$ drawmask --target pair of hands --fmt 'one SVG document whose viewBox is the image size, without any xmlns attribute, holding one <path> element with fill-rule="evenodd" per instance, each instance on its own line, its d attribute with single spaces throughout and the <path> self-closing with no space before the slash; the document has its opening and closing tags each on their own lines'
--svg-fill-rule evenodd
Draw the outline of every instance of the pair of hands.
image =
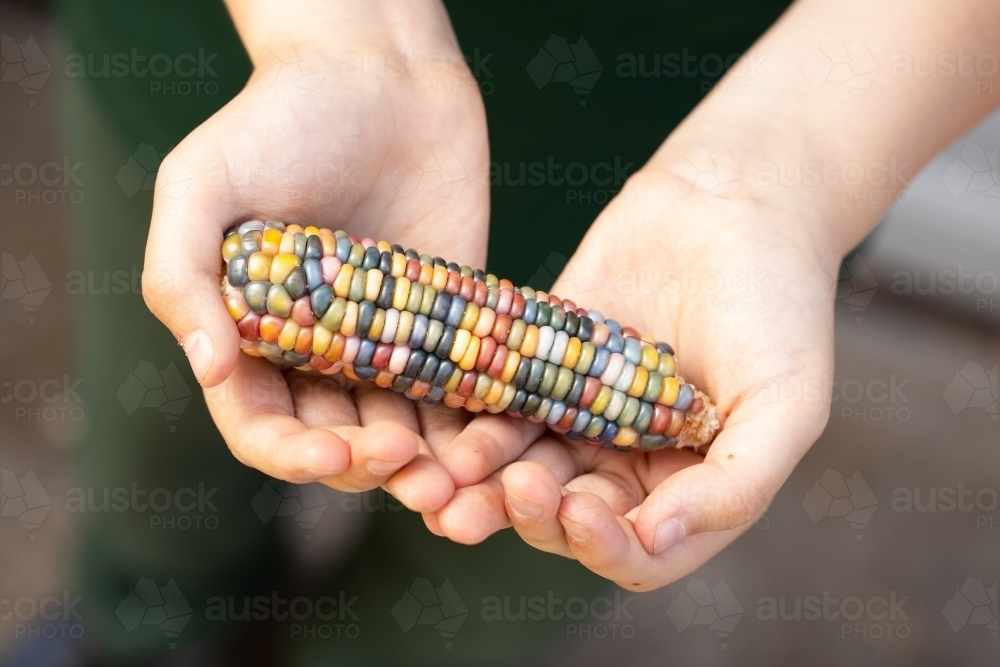
<svg viewBox="0 0 1000 667">
<path fill-rule="evenodd" d="M 240 353 L 238 334 L 218 295 L 219 247 L 224 229 L 244 219 L 270 219 L 340 228 L 474 266 L 485 266 L 489 205 L 487 129 L 483 104 L 445 18 L 445 27 L 419 60 L 401 55 L 391 40 L 359 32 L 358 42 L 324 54 L 310 40 L 272 39 L 256 60 L 254 75 L 239 95 L 192 133 L 164 160 L 159 173 L 143 278 L 145 302 L 182 342 L 218 428 L 237 459 L 274 477 L 300 483 L 318 481 L 351 493 L 381 486 L 423 517 L 433 533 L 471 545 L 510 525 L 533 547 L 579 560 L 590 569 L 628 589 L 647 590 L 666 585 L 702 565 L 756 520 L 826 423 L 832 368 L 832 300 L 825 298 L 833 284 L 796 208 L 748 185 L 722 200 L 676 167 L 709 149 L 675 140 L 635 176 L 597 219 L 552 291 L 671 342 L 679 352 L 680 373 L 715 398 L 725 427 L 706 455 L 677 450 L 624 454 L 571 442 L 528 420 L 428 406 L 374 387 L 289 371 Z"/>
</svg>

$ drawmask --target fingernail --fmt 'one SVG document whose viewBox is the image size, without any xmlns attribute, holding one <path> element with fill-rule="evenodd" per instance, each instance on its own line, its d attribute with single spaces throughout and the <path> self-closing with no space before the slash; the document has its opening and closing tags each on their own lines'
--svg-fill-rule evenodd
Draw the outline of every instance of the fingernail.
<svg viewBox="0 0 1000 667">
<path fill-rule="evenodd" d="M 657 555 L 684 537 L 686 532 L 682 523 L 676 518 L 672 518 L 662 522 L 657 526 L 654 539 L 653 553 Z"/>
<path fill-rule="evenodd" d="M 398 462 L 392 462 L 375 459 L 369 459 L 366 464 L 366 467 L 371 474 L 382 476 L 388 475 L 397 471 L 402 465 Z"/>
<path fill-rule="evenodd" d="M 589 529 L 582 525 L 574 521 L 568 521 L 564 520 L 563 523 L 564 530 L 570 538 L 577 542 L 582 542 L 590 539 L 591 533 Z"/>
<path fill-rule="evenodd" d="M 197 330 L 186 338 L 183 344 L 183 348 L 188 358 L 197 381 L 201 383 L 211 367 L 214 357 L 214 347 L 210 338 L 203 330 Z"/>
<path fill-rule="evenodd" d="M 512 513 L 519 518 L 526 519 L 537 519 L 543 514 L 543 507 L 536 504 L 530 503 L 519 497 L 512 494 L 507 494 L 507 502 Z"/>
</svg>

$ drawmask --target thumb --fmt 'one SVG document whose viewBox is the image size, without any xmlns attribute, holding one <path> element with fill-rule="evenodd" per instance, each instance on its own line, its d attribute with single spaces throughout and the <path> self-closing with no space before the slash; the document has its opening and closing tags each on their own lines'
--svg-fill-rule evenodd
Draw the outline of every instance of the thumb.
<svg viewBox="0 0 1000 667">
<path fill-rule="evenodd" d="M 146 248 L 142 280 L 143 296 L 150 311 L 169 328 L 183 347 L 198 381 L 204 388 L 217 385 L 228 377 L 235 366 L 239 349 L 239 335 L 236 325 L 225 308 L 220 289 L 221 256 L 220 251 L 224 231 L 234 214 L 230 195 L 213 186 L 190 165 L 206 163 L 184 158 L 176 149 L 164 159 L 157 175 L 151 224 Z"/>
<path fill-rule="evenodd" d="M 747 526 L 764 512 L 797 463 L 821 432 L 826 420 L 784 406 L 749 400 L 733 411 L 703 462 L 676 472 L 659 484 L 639 507 L 634 519 L 636 533 L 647 551 L 655 556 L 687 536 L 710 531 L 727 531 Z"/>
</svg>

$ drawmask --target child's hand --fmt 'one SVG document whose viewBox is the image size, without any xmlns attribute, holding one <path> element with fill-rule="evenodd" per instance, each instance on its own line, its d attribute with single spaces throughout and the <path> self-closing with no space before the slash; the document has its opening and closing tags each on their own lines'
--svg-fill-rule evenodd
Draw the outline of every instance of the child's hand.
<svg viewBox="0 0 1000 667">
<path fill-rule="evenodd" d="M 240 354 L 238 333 L 219 296 L 219 252 L 225 228 L 244 220 L 269 219 L 347 229 L 352 233 L 398 243 L 475 266 L 484 265 L 489 211 L 487 132 L 482 101 L 440 4 L 420 1 L 395 7 L 392 21 L 371 11 L 378 3 L 335 7 L 346 15 L 325 19 L 314 6 L 307 16 L 287 8 L 272 17 L 276 5 L 258 5 L 255 21 L 238 7 L 233 14 L 257 66 L 244 91 L 194 131 L 166 157 L 159 171 L 143 277 L 144 296 L 151 310 L 169 327 L 184 347 L 219 429 L 237 458 L 277 478 L 298 482 L 321 480 L 341 490 L 360 491 L 383 485 L 413 510 L 435 510 L 453 494 L 452 478 L 433 459 L 429 445 L 458 432 L 469 416 L 445 409 L 420 406 L 388 392 L 280 371 L 267 361 Z M 274 18 L 291 20 L 294 26 L 283 34 Z M 398 22 L 400 11 L 413 15 L 405 25 Z"/>
</svg>

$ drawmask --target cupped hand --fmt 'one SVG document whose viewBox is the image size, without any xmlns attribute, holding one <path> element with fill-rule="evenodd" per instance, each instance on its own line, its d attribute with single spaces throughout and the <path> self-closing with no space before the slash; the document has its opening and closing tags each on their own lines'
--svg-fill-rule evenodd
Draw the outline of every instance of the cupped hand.
<svg viewBox="0 0 1000 667">
<path fill-rule="evenodd" d="M 460 412 L 420 405 L 368 385 L 281 371 L 268 361 L 241 354 L 237 329 L 223 305 L 219 287 L 223 230 L 244 220 L 276 220 L 348 230 L 351 234 L 396 243 L 473 266 L 484 264 L 489 210 L 487 132 L 481 98 L 442 9 L 429 35 L 401 48 L 393 39 L 397 26 L 380 31 L 377 17 L 355 17 L 358 29 L 339 21 L 330 39 L 316 37 L 323 26 L 312 26 L 308 36 L 276 35 L 255 58 L 255 71 L 242 92 L 189 135 L 165 158 L 158 174 L 143 277 L 143 292 L 150 310 L 169 327 L 184 348 L 218 427 L 237 459 L 274 477 L 299 483 L 320 480 L 344 491 L 361 491 L 383 485 L 409 507 L 425 511 L 439 508 L 453 493 L 451 477 L 432 457 L 431 445 L 452 438 L 469 419 Z"/>
<path fill-rule="evenodd" d="M 667 584 L 698 568 L 760 517 L 789 473 L 826 426 L 833 369 L 833 281 L 805 214 L 749 187 L 730 198 L 719 198 L 667 171 L 647 169 L 635 176 L 599 217 L 551 291 L 673 344 L 677 352 L 678 373 L 714 398 L 724 427 L 706 453 L 675 449 L 623 452 L 589 446 L 545 430 L 543 425 L 499 415 L 480 416 L 438 456 L 460 488 L 444 508 L 424 515 L 429 529 L 460 542 L 473 543 L 510 524 L 525 541 L 540 549 L 572 558 L 629 590 L 650 590 Z"/>
</svg>

